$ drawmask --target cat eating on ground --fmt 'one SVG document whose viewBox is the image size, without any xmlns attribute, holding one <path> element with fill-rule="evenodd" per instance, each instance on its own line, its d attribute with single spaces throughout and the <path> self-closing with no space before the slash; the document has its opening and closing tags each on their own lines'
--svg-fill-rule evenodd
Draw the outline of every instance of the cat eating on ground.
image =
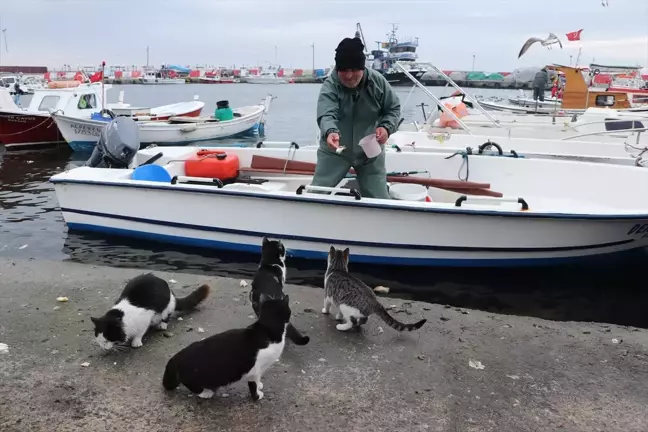
<svg viewBox="0 0 648 432">
<path fill-rule="evenodd" d="M 289 296 L 277 298 L 261 294 L 259 298 L 259 319 L 246 328 L 229 330 L 192 343 L 173 356 L 168 362 L 163 377 L 163 385 L 165 389 L 172 390 L 183 384 L 192 392 L 202 398 L 211 398 L 216 389 L 243 380 L 247 380 L 251 397 L 255 402 L 263 397 L 261 377 L 266 370 L 280 358 L 285 345 L 286 329 L 290 319 Z"/>
<path fill-rule="evenodd" d="M 390 326 L 398 331 L 419 329 L 426 322 L 426 318 L 412 324 L 405 324 L 394 319 L 387 311 L 377 298 L 373 290 L 360 280 L 350 274 L 348 270 L 349 254 L 349 249 L 339 250 L 331 246 L 329 252 L 324 284 L 325 291 L 324 306 L 322 310 L 322 314 L 329 314 L 331 305 L 335 305 L 339 310 L 335 319 L 343 321 L 335 326 L 340 331 L 346 331 L 354 327 L 358 327 L 366 323 L 369 315 L 375 313 Z"/>
<path fill-rule="evenodd" d="M 262 241 L 262 247 L 261 260 L 252 282 L 252 288 L 249 295 L 255 314 L 259 317 L 259 299 L 262 294 L 272 297 L 280 298 L 284 295 L 283 288 L 286 278 L 286 268 L 285 264 L 286 248 L 280 240 L 270 240 L 264 237 Z M 286 336 L 297 345 L 305 345 L 309 342 L 310 338 L 302 334 L 289 322 Z"/>
<path fill-rule="evenodd" d="M 189 311 L 205 300 L 209 293 L 210 289 L 208 285 L 203 285 L 184 298 L 177 298 L 171 290 L 165 280 L 150 273 L 137 276 L 128 282 L 114 306 L 100 318 L 91 317 L 95 330 L 95 337 L 98 344 L 105 350 L 122 347 L 129 342 L 132 347 L 137 348 L 143 345 L 142 338 L 150 327 L 155 327 L 160 330 L 166 330 L 168 321 L 174 311 Z"/>
</svg>

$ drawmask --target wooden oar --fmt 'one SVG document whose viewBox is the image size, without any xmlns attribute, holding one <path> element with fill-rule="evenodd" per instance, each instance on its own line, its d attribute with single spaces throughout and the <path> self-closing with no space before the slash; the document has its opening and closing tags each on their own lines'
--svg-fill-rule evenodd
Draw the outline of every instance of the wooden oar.
<svg viewBox="0 0 648 432">
<path fill-rule="evenodd" d="M 297 161 L 258 155 L 254 155 L 249 169 L 245 169 L 241 171 L 251 171 L 266 172 L 298 174 L 308 174 L 312 175 L 315 171 L 316 163 Z M 480 183 L 455 180 L 436 179 L 407 176 L 388 176 L 387 180 L 391 182 L 419 184 L 430 187 L 465 189 L 490 189 L 490 183 Z M 350 169 L 349 174 L 355 174 L 355 169 Z"/>
</svg>

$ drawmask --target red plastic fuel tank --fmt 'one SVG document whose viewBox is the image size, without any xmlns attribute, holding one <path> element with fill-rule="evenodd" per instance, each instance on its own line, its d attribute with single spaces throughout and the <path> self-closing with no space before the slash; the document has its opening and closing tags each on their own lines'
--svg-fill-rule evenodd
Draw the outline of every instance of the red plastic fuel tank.
<svg viewBox="0 0 648 432">
<path fill-rule="evenodd" d="M 229 154 L 222 150 L 210 150 L 206 149 L 197 151 L 196 154 L 185 161 L 185 172 L 186 176 L 218 179 L 222 181 L 230 180 L 235 178 L 239 175 L 240 162 L 237 154 Z"/>
</svg>

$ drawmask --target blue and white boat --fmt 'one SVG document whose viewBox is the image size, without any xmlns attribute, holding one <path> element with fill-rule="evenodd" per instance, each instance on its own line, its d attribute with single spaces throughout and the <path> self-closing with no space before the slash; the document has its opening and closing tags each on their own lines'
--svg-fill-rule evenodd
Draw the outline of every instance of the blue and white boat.
<svg viewBox="0 0 648 432">
<path fill-rule="evenodd" d="M 397 265 L 440 266 L 510 266 L 545 265 L 618 253 L 648 247 L 648 170 L 640 167 L 560 160 L 498 157 L 476 157 L 470 160 L 469 180 L 482 185 L 450 180 L 433 181 L 429 177 L 455 179 L 466 174 L 462 157 L 448 158 L 448 153 L 420 152 L 390 152 L 385 156 L 392 199 L 370 199 L 346 185 L 352 174 L 335 188 L 312 187 L 312 172 L 318 156 L 315 148 L 152 147 L 132 153 L 125 169 L 78 167 L 51 177 L 65 222 L 70 229 L 198 247 L 259 253 L 262 236 L 283 239 L 291 256 L 325 260 L 330 246 L 350 247 L 352 262 Z M 210 161 L 236 161 L 235 178 L 187 177 L 187 160 L 196 160 L 199 150 L 225 154 Z M 420 189 L 403 195 L 403 182 L 408 186 Z M 489 186 L 491 196 L 482 196 Z"/>
<path fill-rule="evenodd" d="M 179 115 L 170 117 L 166 120 L 147 121 L 143 119 L 138 119 L 140 141 L 143 146 L 152 144 L 163 145 L 185 145 L 191 143 L 235 137 L 248 134 L 258 135 L 265 114 L 268 110 L 273 96 L 268 95 L 263 104 L 242 107 L 232 109 L 234 116 L 233 120 L 218 120 L 211 116 L 192 117 Z M 87 119 L 74 118 L 56 113 L 53 117 L 63 137 L 74 151 L 92 151 L 97 142 L 104 127 L 112 118 L 108 117 Z"/>
</svg>

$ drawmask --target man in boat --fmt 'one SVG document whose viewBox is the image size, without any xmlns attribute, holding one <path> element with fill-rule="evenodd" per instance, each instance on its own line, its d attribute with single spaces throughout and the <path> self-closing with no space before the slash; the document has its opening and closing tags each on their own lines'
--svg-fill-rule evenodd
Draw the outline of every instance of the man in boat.
<svg viewBox="0 0 648 432">
<path fill-rule="evenodd" d="M 320 131 L 320 144 L 317 154 L 317 164 L 312 185 L 324 187 L 336 187 L 348 173 L 354 167 L 361 196 L 385 199 L 389 199 L 386 174 L 384 145 L 390 135 L 397 131 L 400 119 L 400 100 L 381 73 L 365 66 L 364 46 L 359 38 L 344 38 L 336 48 L 335 69 L 322 85 L 319 95 L 317 107 L 317 120 Z M 381 148 L 380 155 L 369 159 L 358 144 L 361 139 L 374 133 Z"/>
<path fill-rule="evenodd" d="M 14 102 L 17 106 L 21 107 L 20 100 L 21 95 L 25 94 L 25 93 L 20 86 L 18 82 L 15 82 L 14 87 Z"/>
<path fill-rule="evenodd" d="M 533 99 L 536 100 L 544 101 L 544 94 L 545 90 L 548 80 L 548 72 L 546 68 L 542 68 L 535 76 L 532 84 L 533 92 Z"/>
</svg>

